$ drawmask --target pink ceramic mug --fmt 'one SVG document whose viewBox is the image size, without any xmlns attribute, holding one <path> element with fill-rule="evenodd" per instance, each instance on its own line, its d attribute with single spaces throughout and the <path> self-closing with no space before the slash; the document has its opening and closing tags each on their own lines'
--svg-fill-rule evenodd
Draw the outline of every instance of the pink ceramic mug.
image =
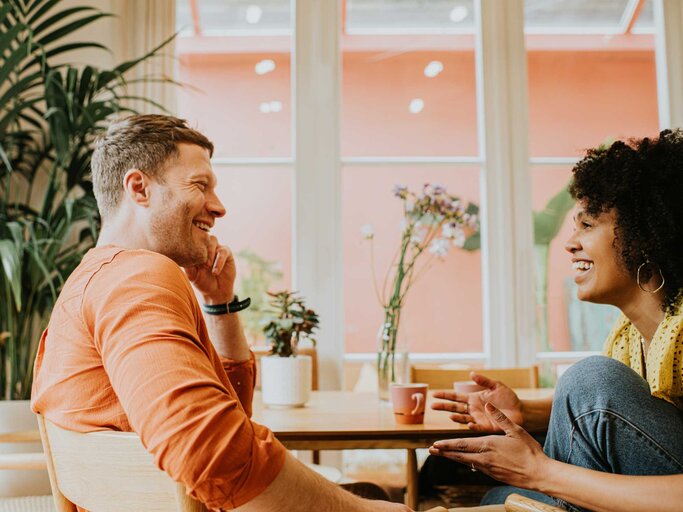
<svg viewBox="0 0 683 512">
<path fill-rule="evenodd" d="M 424 423 L 424 418 L 428 384 L 412 383 L 410 384 L 391 384 L 391 394 L 395 420 L 400 424 L 419 424 Z"/>
<path fill-rule="evenodd" d="M 473 381 L 469 380 L 467 381 L 459 381 L 453 382 L 453 389 L 458 393 L 473 393 L 485 390 L 486 388 L 482 387 Z"/>
</svg>

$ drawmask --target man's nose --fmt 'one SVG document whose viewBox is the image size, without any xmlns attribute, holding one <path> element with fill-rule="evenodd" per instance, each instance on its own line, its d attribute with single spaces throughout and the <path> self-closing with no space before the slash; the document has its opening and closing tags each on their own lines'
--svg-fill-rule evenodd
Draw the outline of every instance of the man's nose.
<svg viewBox="0 0 683 512">
<path fill-rule="evenodd" d="M 213 193 L 207 201 L 207 209 L 215 218 L 219 218 L 225 216 L 226 210 L 219 198 Z"/>
</svg>

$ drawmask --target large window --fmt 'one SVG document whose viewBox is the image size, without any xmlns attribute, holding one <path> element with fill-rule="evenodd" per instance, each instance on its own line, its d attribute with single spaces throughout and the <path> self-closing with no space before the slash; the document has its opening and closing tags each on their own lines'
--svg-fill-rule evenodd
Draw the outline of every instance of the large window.
<svg viewBox="0 0 683 512">
<path fill-rule="evenodd" d="M 177 0 L 180 80 L 187 85 L 179 91 L 180 113 L 216 140 L 214 162 L 228 214 L 218 232 L 244 260 L 238 262 L 246 278 L 252 261 L 268 262 L 265 282 L 256 270 L 255 280 L 271 289 L 289 286 L 315 298 L 324 315 L 318 348 L 324 368 L 323 385 L 337 385 L 341 357 L 370 360 L 382 313 L 373 288 L 369 249 L 361 234 L 361 226 L 372 223 L 375 233 L 375 265 L 380 283 L 400 239 L 401 210 L 391 191 L 397 183 L 419 189 L 425 182 L 444 184 L 451 193 L 482 206 L 481 250 L 452 249 L 444 261 L 435 261 L 411 291 L 402 318 L 403 335 L 417 359 L 466 360 L 481 364 L 518 365 L 541 360 L 557 366 L 599 349 L 616 310 L 576 302 L 572 288 L 571 267 L 563 245 L 572 228 L 570 206 L 564 193 L 573 165 L 587 149 L 617 138 L 655 135 L 663 122 L 657 112 L 671 108 L 662 77 L 675 84 L 661 69 L 682 50 L 668 48 L 667 60 L 654 55 L 667 41 L 657 38 L 657 9 L 663 5 L 654 0 L 510 0 L 493 10 L 487 0 L 340 0 L 321 3 L 310 0 Z M 534 229 L 537 245 L 525 232 L 530 218 L 550 205 L 559 227 L 548 235 L 537 225 Z M 516 81 L 515 69 L 528 69 L 525 81 Z M 515 105 L 522 105 L 524 115 L 516 115 Z M 525 133 L 523 147 L 513 144 Z"/>
<path fill-rule="evenodd" d="M 291 9 L 288 1 L 262 2 L 258 5 L 244 1 L 179 1 L 177 14 L 179 66 L 179 79 L 184 86 L 178 89 L 179 115 L 208 135 L 215 144 L 213 163 L 218 179 L 218 193 L 227 210 L 226 217 L 217 221 L 214 232 L 219 239 L 230 246 L 236 256 L 239 277 L 238 292 L 250 293 L 255 306 L 244 314 L 248 338 L 256 345 L 262 341 L 259 310 L 266 306 L 265 291 L 292 287 L 292 238 L 291 233 L 293 172 L 291 126 L 292 122 L 290 56 L 291 52 Z"/>
<path fill-rule="evenodd" d="M 537 242 L 535 246 L 536 266 L 537 344 L 540 358 L 554 364 L 572 361 L 575 356 L 580 357 L 587 352 L 599 351 L 619 312 L 615 307 L 580 302 L 576 297 L 569 254 L 563 248 L 573 228 L 571 202 L 564 191 L 570 180 L 572 166 L 588 149 L 618 139 L 656 135 L 658 131 L 658 114 L 654 35 L 652 31 L 652 7 L 650 2 L 641 3 L 615 0 L 602 2 L 565 2 L 561 14 L 547 2 L 525 0 L 525 19 L 529 97 L 529 130 L 533 207 L 535 212 L 547 211 L 562 226 L 553 238 L 547 223 L 537 223 L 535 227 Z"/>
</svg>

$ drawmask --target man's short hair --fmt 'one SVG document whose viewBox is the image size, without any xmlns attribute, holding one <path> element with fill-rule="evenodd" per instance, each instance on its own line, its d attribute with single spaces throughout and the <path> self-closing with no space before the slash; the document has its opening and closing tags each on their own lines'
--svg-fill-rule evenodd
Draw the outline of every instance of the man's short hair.
<svg viewBox="0 0 683 512">
<path fill-rule="evenodd" d="M 94 191 L 101 217 L 105 218 L 116 211 L 122 198 L 123 188 L 123 178 L 129 169 L 138 169 L 144 171 L 147 175 L 163 181 L 163 173 L 167 165 L 179 155 L 177 144 L 182 143 L 194 144 L 206 148 L 212 156 L 214 148 L 213 143 L 206 137 L 197 131 L 189 127 L 186 121 L 172 116 L 171 115 L 134 115 L 112 122 L 107 131 L 96 140 L 91 165 Z"/>
</svg>

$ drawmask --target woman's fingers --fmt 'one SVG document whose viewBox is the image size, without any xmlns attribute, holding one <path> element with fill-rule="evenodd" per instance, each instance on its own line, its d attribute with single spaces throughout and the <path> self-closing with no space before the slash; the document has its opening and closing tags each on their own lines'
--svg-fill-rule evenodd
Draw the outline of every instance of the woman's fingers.
<svg viewBox="0 0 683 512">
<path fill-rule="evenodd" d="M 454 391 L 446 390 L 438 390 L 432 392 L 432 397 L 442 399 L 453 401 L 458 401 L 465 402 L 468 400 L 469 394 L 465 393 L 458 393 Z"/>
<path fill-rule="evenodd" d="M 459 423 L 469 425 L 467 424 L 474 423 L 474 418 L 470 415 L 468 414 L 454 413 L 449 416 L 449 418 L 453 421 Z"/>
<path fill-rule="evenodd" d="M 436 402 L 432 405 L 432 409 L 437 410 L 441 410 L 449 412 L 458 413 L 469 413 L 470 409 L 470 405 L 466 402 L 459 402 Z"/>
</svg>

